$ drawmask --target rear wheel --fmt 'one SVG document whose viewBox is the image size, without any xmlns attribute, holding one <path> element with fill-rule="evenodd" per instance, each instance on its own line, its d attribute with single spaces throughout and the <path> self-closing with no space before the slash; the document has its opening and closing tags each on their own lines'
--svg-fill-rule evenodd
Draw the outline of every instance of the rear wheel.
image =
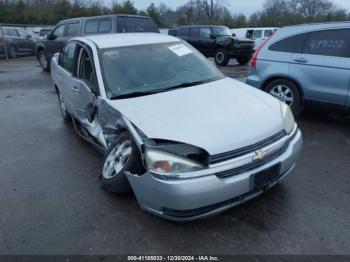
<svg viewBox="0 0 350 262">
<path fill-rule="evenodd" d="M 249 57 L 241 57 L 236 59 L 237 61 L 240 65 L 244 65 L 248 64 L 251 59 L 250 55 Z"/>
<path fill-rule="evenodd" d="M 41 68 L 45 71 L 49 71 L 49 63 L 45 54 L 44 50 L 40 50 L 38 54 L 38 57 Z"/>
<path fill-rule="evenodd" d="M 284 79 L 277 79 L 268 84 L 266 88 L 265 87 L 265 91 L 273 96 L 286 103 L 291 109 L 294 115 L 296 115 L 301 112 L 302 106 L 301 99 L 301 95 L 298 88 L 297 88 L 296 84 L 291 81 Z"/>
<path fill-rule="evenodd" d="M 107 191 L 120 194 L 124 194 L 130 192 L 131 188 L 125 173 L 126 171 L 131 173 L 142 174 L 144 171 L 140 154 L 136 146 L 127 132 L 123 132 L 113 144 L 108 149 L 105 157 L 102 170 L 101 181 L 103 186 Z"/>
<path fill-rule="evenodd" d="M 224 49 L 220 48 L 221 49 L 217 49 L 215 53 L 215 62 L 217 66 L 226 66 L 228 63 L 230 58 L 229 55 L 228 51 Z"/>
<path fill-rule="evenodd" d="M 18 54 L 17 56 L 17 50 L 15 46 L 10 46 L 9 51 L 9 57 L 12 58 L 17 58 Z"/>
</svg>

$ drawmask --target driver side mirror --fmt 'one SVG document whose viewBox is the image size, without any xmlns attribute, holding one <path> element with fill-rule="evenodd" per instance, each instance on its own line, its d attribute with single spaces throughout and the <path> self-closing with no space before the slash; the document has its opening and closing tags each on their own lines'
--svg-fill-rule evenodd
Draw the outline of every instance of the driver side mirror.
<svg viewBox="0 0 350 262">
<path fill-rule="evenodd" d="M 212 32 L 210 35 L 210 38 L 215 39 L 216 39 L 216 37 Z"/>
<path fill-rule="evenodd" d="M 49 40 L 54 40 L 55 39 L 55 35 L 51 33 L 50 33 L 46 35 L 46 38 Z"/>
</svg>

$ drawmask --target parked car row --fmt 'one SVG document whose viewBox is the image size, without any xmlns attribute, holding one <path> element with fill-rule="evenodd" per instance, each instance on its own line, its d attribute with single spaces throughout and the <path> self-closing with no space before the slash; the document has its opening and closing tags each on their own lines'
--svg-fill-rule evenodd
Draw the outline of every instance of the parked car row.
<svg viewBox="0 0 350 262">
<path fill-rule="evenodd" d="M 254 41 L 254 49 L 256 49 L 268 38 L 275 32 L 276 32 L 278 28 L 271 28 L 264 27 L 266 28 L 246 28 L 230 29 L 230 30 L 234 36 L 240 39 L 250 39 Z"/>
</svg>

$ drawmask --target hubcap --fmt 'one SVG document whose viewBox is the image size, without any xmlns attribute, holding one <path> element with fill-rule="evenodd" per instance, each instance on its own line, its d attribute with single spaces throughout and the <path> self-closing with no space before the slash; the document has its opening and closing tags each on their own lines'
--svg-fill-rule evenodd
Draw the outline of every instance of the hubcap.
<svg viewBox="0 0 350 262">
<path fill-rule="evenodd" d="M 223 61 L 224 57 L 223 53 L 222 52 L 218 52 L 216 56 L 217 61 L 220 63 Z"/>
<path fill-rule="evenodd" d="M 45 56 L 42 52 L 40 55 L 40 62 L 43 68 L 46 68 L 47 66 L 47 61 Z"/>
<path fill-rule="evenodd" d="M 271 89 L 270 94 L 275 97 L 286 103 L 287 105 L 291 106 L 293 103 L 294 98 L 291 90 L 288 86 L 284 85 L 277 85 Z"/>
<path fill-rule="evenodd" d="M 110 152 L 105 161 L 103 168 L 103 177 L 107 179 L 110 179 L 114 177 L 120 173 L 129 159 L 132 151 L 131 144 L 129 140 L 125 140 L 119 144 Z"/>
</svg>

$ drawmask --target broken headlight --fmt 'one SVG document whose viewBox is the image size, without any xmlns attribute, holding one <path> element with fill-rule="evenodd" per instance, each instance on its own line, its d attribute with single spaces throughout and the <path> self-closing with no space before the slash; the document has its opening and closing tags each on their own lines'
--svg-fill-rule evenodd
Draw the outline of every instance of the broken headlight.
<svg viewBox="0 0 350 262">
<path fill-rule="evenodd" d="M 162 174 L 168 174 L 185 173 L 199 170 L 205 167 L 201 164 L 195 161 L 170 153 L 156 150 L 152 149 L 147 149 L 145 152 L 145 161 L 147 169 L 154 172 Z"/>
</svg>

